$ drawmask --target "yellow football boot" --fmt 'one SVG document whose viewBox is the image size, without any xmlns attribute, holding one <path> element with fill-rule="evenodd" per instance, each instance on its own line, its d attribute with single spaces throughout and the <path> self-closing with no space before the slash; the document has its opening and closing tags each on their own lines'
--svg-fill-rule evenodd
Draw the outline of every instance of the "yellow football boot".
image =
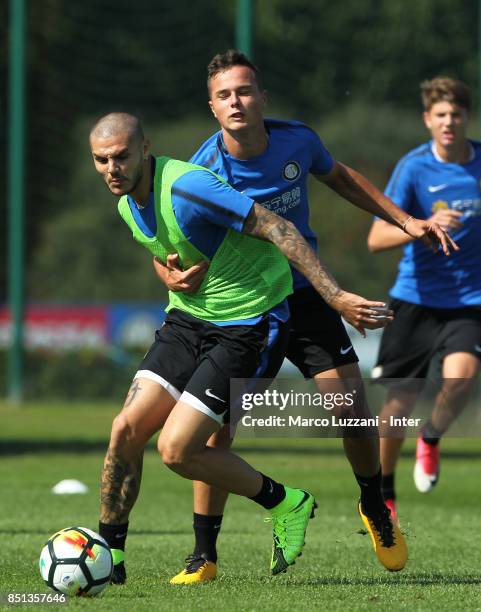
<svg viewBox="0 0 481 612">
<path fill-rule="evenodd" d="M 185 559 L 186 567 L 178 574 L 170 580 L 170 584 L 179 585 L 196 584 L 215 580 L 217 573 L 217 568 L 215 563 L 198 556 L 190 555 Z"/>
<path fill-rule="evenodd" d="M 376 555 L 384 567 L 390 571 L 398 571 L 403 569 L 407 561 L 408 553 L 405 540 L 397 524 L 392 521 L 390 513 L 386 507 L 375 516 L 369 517 L 363 513 L 360 501 L 358 504 L 358 512 L 365 527 L 370 535 Z"/>
</svg>

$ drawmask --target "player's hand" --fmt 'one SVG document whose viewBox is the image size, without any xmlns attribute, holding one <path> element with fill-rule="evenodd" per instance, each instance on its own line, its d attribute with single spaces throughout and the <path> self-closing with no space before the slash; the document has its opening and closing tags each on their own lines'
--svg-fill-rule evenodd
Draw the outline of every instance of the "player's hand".
<svg viewBox="0 0 481 612">
<path fill-rule="evenodd" d="M 366 336 L 366 329 L 375 329 L 384 327 L 393 320 L 394 312 L 386 307 L 388 306 L 383 302 L 375 301 L 371 301 L 355 294 L 349 293 L 341 290 L 328 304 L 333 308 L 364 337 Z"/>
<path fill-rule="evenodd" d="M 210 264 L 206 261 L 202 261 L 192 266 L 186 270 L 182 270 L 178 253 L 168 255 L 165 265 L 155 257 L 153 262 L 155 271 L 159 277 L 164 283 L 170 291 L 177 292 L 196 293 L 200 287 Z"/>
<path fill-rule="evenodd" d="M 442 209 L 435 212 L 436 213 L 427 220 L 436 223 L 446 232 L 450 230 L 456 230 L 462 227 L 463 224 L 460 219 L 463 217 L 463 213 L 459 211 L 451 209 Z"/>
<path fill-rule="evenodd" d="M 414 238 L 422 240 L 425 245 L 435 253 L 439 252 L 437 247 L 441 246 L 443 252 L 446 256 L 450 256 L 450 249 L 456 251 L 460 249 L 456 243 L 439 224 L 431 219 L 425 220 L 417 219 L 413 217 L 406 222 L 404 229 L 406 233 Z"/>
</svg>

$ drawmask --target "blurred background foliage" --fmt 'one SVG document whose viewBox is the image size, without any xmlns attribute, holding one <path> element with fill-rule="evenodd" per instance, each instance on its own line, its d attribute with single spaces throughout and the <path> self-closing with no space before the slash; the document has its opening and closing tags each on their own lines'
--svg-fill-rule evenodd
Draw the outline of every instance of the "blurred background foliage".
<svg viewBox="0 0 481 612">
<path fill-rule="evenodd" d="M 26 256 L 27 265 L 26 300 L 87 301 L 164 299 L 163 289 L 152 273 L 149 255 L 135 244 L 115 211 L 115 202 L 94 172 L 87 144 L 88 129 L 98 116 L 112 110 L 128 110 L 142 115 L 155 152 L 185 159 L 218 127 L 207 107 L 205 68 L 212 55 L 235 45 L 235 0 L 167 1 L 131 0 L 28 0 L 28 122 Z M 261 69 L 269 97 L 268 116 L 306 120 L 319 134 L 335 158 L 357 168 L 383 189 L 397 158 L 427 137 L 420 118 L 419 82 L 442 73 L 465 80 L 476 94 L 478 79 L 478 1 L 472 0 L 344 0 L 334 3 L 323 0 L 257 0 L 254 9 L 254 59 Z M 313 181 L 311 197 L 311 223 L 319 235 L 320 253 L 345 288 L 373 298 L 383 298 L 392 280 L 399 253 L 371 256 L 364 245 L 371 219 Z M 0 141 L 0 205 L 5 220 L 5 91 L 8 51 L 8 5 L 0 2 L 0 66 L 2 111 Z M 0 302 L 5 301 L 5 223 L 1 223 Z"/>
</svg>

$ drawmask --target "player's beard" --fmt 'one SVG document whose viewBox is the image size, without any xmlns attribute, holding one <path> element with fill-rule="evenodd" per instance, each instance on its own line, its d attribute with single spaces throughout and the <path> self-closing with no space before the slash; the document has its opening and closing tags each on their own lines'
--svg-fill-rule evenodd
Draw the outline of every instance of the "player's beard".
<svg viewBox="0 0 481 612">
<path fill-rule="evenodd" d="M 143 165 L 142 163 L 139 167 L 138 171 L 134 176 L 132 180 L 132 185 L 128 191 L 127 194 L 132 194 L 137 188 L 141 181 L 143 177 Z"/>
</svg>

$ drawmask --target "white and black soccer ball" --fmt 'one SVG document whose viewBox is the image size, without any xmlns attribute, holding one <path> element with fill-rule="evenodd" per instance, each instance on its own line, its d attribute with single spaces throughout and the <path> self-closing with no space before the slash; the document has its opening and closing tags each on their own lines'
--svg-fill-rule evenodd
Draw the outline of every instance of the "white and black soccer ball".
<svg viewBox="0 0 481 612">
<path fill-rule="evenodd" d="M 100 535 L 89 529 L 81 527 L 68 527 L 51 536 L 42 550 L 39 562 L 41 576 L 47 585 L 56 591 L 71 596 L 92 596 L 97 595 L 109 584 L 113 569 L 112 555 L 108 544 Z"/>
</svg>

